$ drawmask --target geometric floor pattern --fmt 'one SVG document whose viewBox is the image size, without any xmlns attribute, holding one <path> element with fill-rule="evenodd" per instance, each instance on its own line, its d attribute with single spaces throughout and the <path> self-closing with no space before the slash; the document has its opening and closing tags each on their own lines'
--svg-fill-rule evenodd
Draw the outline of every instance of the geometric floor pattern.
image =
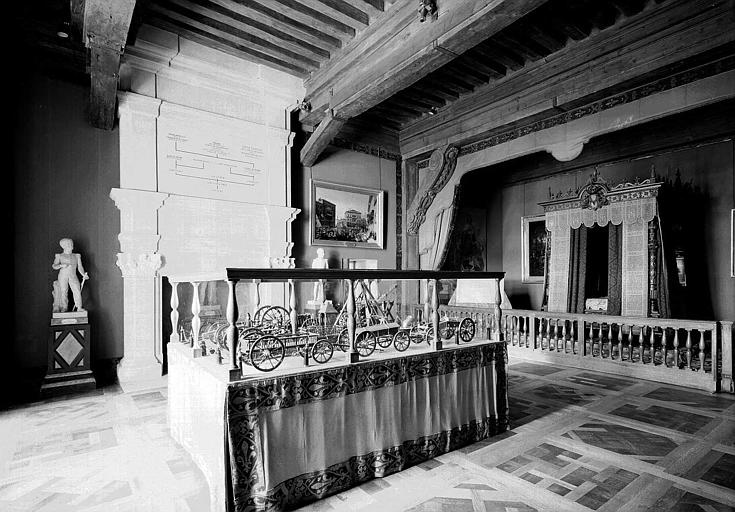
<svg viewBox="0 0 735 512">
<path fill-rule="evenodd" d="M 481 512 L 496 511 L 563 512 L 590 511 L 607 512 L 658 511 L 735 512 L 735 398 L 731 395 L 712 395 L 653 382 L 584 370 L 524 361 L 510 362 L 510 382 L 511 432 L 441 456 L 397 474 L 375 480 L 299 509 L 303 512 L 332 511 L 419 512 Z"/>
<path fill-rule="evenodd" d="M 203 475 L 186 451 L 170 437 L 167 426 L 166 389 L 130 394 L 122 393 L 118 385 L 69 398 L 57 398 L 0 412 L 0 511 L 29 511 L 57 512 L 72 511 L 88 512 L 105 511 L 154 511 L 207 512 L 209 508 L 209 490 Z"/>
<path fill-rule="evenodd" d="M 534 362 L 510 361 L 511 432 L 459 449 L 385 478 L 379 478 L 299 509 L 303 511 L 446 512 L 574 512 L 578 511 L 735 512 L 735 399 L 730 395 L 713 395 L 648 381 Z M 41 402 L 0 413 L 0 511 L 147 511 L 209 512 L 208 488 L 204 477 L 185 450 L 170 438 L 167 426 L 166 389 L 127 394 L 114 387 L 71 398 Z"/>
</svg>

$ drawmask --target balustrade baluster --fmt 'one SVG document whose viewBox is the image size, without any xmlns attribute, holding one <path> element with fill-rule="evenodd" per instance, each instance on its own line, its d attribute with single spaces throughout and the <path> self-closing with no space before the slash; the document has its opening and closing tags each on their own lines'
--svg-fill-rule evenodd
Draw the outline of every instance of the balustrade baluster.
<svg viewBox="0 0 735 512">
<path fill-rule="evenodd" d="M 655 329 L 652 325 L 652 327 L 650 327 L 649 335 L 650 355 L 651 363 L 654 367 L 655 365 Z"/>
<path fill-rule="evenodd" d="M 179 337 L 179 315 L 178 308 L 179 304 L 178 289 L 178 282 L 170 282 L 172 288 L 170 301 L 171 311 L 170 317 L 172 329 L 170 336 L 170 341 L 181 341 Z"/>
<path fill-rule="evenodd" d="M 692 357 L 692 353 L 691 349 L 692 345 L 692 329 L 685 329 L 687 334 L 686 347 L 686 357 L 687 365 L 688 369 L 692 369 L 691 363 Z"/>
<path fill-rule="evenodd" d="M 642 325 L 640 326 L 639 341 L 639 353 L 640 363 L 645 365 L 644 354 L 645 332 L 646 325 Z"/>
<path fill-rule="evenodd" d="M 619 361 L 623 361 L 623 332 L 624 324 L 618 324 L 618 333 L 617 337 L 618 345 L 618 359 Z"/>
<path fill-rule="evenodd" d="M 559 326 L 559 320 L 560 322 L 559 318 L 555 319 L 554 328 L 554 351 L 558 351 L 559 349 L 558 343 L 559 339 L 559 333 L 560 331 Z"/>
<path fill-rule="evenodd" d="M 237 280 L 228 280 L 228 300 L 226 312 L 226 318 L 228 322 L 227 335 L 227 339 L 230 361 L 230 381 L 234 378 L 238 378 L 237 374 L 239 371 L 239 363 L 240 363 L 237 344 L 238 338 L 238 330 L 237 323 L 239 312 L 237 301 L 236 290 Z"/>
<path fill-rule="evenodd" d="M 567 322 L 566 320 L 562 320 L 562 334 L 563 350 L 565 354 L 568 353 L 567 346 Z"/>
<path fill-rule="evenodd" d="M 662 363 L 664 367 L 668 367 L 667 360 L 668 351 L 667 346 L 667 338 L 668 328 L 662 326 L 661 337 L 661 345 Z"/>
<path fill-rule="evenodd" d="M 590 347 L 590 353 L 593 358 L 594 356 L 594 337 L 593 322 L 589 322 L 589 330 L 588 334 Z"/>
<path fill-rule="evenodd" d="M 191 311 L 193 316 L 191 321 L 192 329 L 191 347 L 194 348 L 199 346 L 199 338 L 201 326 L 201 321 L 200 317 L 201 307 L 199 293 L 199 282 L 191 282 L 193 289 L 193 293 Z"/>
<path fill-rule="evenodd" d="M 610 345 L 610 349 L 612 350 L 612 345 L 610 342 L 610 324 L 600 323 L 600 357 L 605 360 L 605 352 L 602 348 L 608 348 L 608 345 Z M 611 352 L 608 353 L 608 357 L 612 357 L 612 351 Z M 604 328 L 607 324 L 607 330 Z"/>
<path fill-rule="evenodd" d="M 531 324 L 531 316 L 527 316 L 526 318 L 525 316 L 525 330 L 524 334 L 525 340 L 525 348 L 529 348 L 530 339 L 529 338 L 529 327 Z"/>
<path fill-rule="evenodd" d="M 700 365 L 699 370 L 704 374 L 705 352 L 705 347 L 706 349 L 705 340 L 705 330 L 701 329 L 697 329 L 699 336 L 699 359 Z M 717 362 L 713 360 L 713 366 Z"/>
<path fill-rule="evenodd" d="M 539 319 L 537 336 L 540 350 L 543 350 L 543 323 L 544 319 L 545 318 L 541 317 Z"/>
<path fill-rule="evenodd" d="M 674 327 L 673 350 L 673 367 L 678 369 L 679 363 L 679 329 Z"/>
</svg>

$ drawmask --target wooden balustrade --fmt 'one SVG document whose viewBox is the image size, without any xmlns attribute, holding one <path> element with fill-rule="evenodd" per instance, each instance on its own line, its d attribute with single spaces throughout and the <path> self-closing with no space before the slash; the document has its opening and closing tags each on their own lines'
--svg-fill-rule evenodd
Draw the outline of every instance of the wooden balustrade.
<svg viewBox="0 0 735 512">
<path fill-rule="evenodd" d="M 626 366 L 619 373 L 706 389 L 713 391 L 735 392 L 732 350 L 732 321 L 707 321 L 613 316 L 598 314 L 572 314 L 510 309 L 502 312 L 500 330 L 509 346 L 518 348 L 520 356 L 547 361 L 557 359 L 560 363 L 587 367 L 593 361 L 599 361 L 602 371 L 617 371 L 612 364 Z M 443 315 L 456 318 L 470 316 L 492 323 L 492 309 L 453 305 L 439 308 Z"/>
</svg>

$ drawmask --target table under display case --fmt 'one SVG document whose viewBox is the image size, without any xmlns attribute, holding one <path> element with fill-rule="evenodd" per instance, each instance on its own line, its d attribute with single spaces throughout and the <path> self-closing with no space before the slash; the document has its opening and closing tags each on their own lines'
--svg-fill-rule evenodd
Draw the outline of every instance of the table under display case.
<svg viewBox="0 0 735 512">
<path fill-rule="evenodd" d="M 373 271 L 227 269 L 227 278 L 231 292 L 227 309 L 227 348 L 220 355 L 201 357 L 202 350 L 187 343 L 169 343 L 169 404 L 172 435 L 190 452 L 209 482 L 213 510 L 288 510 L 344 490 L 376 477 L 386 476 L 436 456 L 502 432 L 508 429 L 508 408 L 505 346 L 495 325 L 475 326 L 469 341 L 469 324 L 459 319 L 440 318 L 437 293 L 439 279 L 484 279 L 497 290 L 502 273 L 474 273 L 407 271 Z M 306 357 L 287 358 L 286 363 L 267 372 L 255 371 L 238 348 L 241 325 L 235 284 L 255 280 L 262 282 L 288 282 L 291 291 L 284 307 L 289 313 L 289 324 L 273 338 L 306 336 L 309 327 L 295 327 L 299 319 L 296 279 L 345 281 L 347 346 L 322 365 Z M 393 319 L 370 331 L 370 321 L 358 313 L 363 305 L 355 301 L 355 281 L 369 279 L 401 282 L 401 295 L 407 297 L 422 286 L 427 314 L 419 321 L 399 317 L 400 304 Z M 375 346 L 368 357 L 355 340 L 364 332 L 379 333 L 374 337 L 393 342 Z M 408 340 L 409 347 L 401 350 L 394 340 Z M 305 341 L 302 352 L 307 355 L 315 345 Z M 499 292 L 495 307 L 499 315 Z"/>
</svg>

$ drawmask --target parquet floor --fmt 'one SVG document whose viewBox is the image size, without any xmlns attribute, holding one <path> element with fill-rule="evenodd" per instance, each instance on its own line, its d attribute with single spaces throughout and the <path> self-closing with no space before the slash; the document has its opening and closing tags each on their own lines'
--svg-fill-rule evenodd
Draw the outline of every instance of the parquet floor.
<svg viewBox="0 0 735 512">
<path fill-rule="evenodd" d="M 735 511 L 735 400 L 732 396 L 716 395 L 589 371 L 517 361 L 510 371 L 511 431 L 390 476 L 374 480 L 306 507 L 302 511 L 450 512 L 541 511 Z M 125 395 L 116 386 L 71 399 L 40 402 L 0 413 L 0 511 L 172 511 L 209 512 L 208 490 L 203 475 L 186 452 L 170 438 L 166 424 L 166 389 Z"/>
<path fill-rule="evenodd" d="M 735 399 L 731 396 L 717 395 L 590 371 L 520 361 L 510 366 L 511 432 L 442 456 L 404 472 L 371 482 L 299 509 L 303 512 L 318 511 L 504 512 L 625 511 L 696 512 L 735 511 Z"/>
</svg>

